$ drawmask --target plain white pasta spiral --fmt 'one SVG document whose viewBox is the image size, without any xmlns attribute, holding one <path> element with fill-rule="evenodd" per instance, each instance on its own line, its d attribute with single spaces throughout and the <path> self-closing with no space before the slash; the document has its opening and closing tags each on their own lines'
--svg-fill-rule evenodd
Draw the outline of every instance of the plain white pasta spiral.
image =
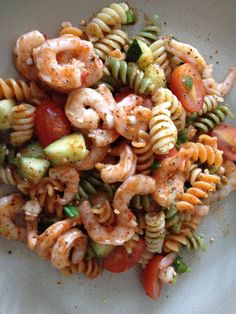
<svg viewBox="0 0 236 314">
<path fill-rule="evenodd" d="M 169 109 L 171 106 L 171 102 L 165 102 L 155 106 L 152 110 L 152 117 L 149 124 L 151 138 L 152 148 L 154 153 L 159 154 L 167 154 L 173 147 L 174 149 L 177 139 L 177 129 L 175 125 L 171 119 L 171 113 Z"/>
<path fill-rule="evenodd" d="M 167 78 L 169 76 L 171 72 L 171 68 L 169 64 L 168 56 L 167 52 L 165 48 L 164 41 L 160 39 L 160 40 L 155 41 L 153 44 L 151 44 L 150 48 L 152 52 L 154 61 L 153 62 L 162 68 Z"/>
<path fill-rule="evenodd" d="M 90 41 L 94 42 L 102 38 L 104 38 L 104 33 L 110 33 L 113 27 L 118 26 L 121 24 L 126 24 L 127 20 L 127 16 L 126 13 L 129 9 L 128 5 L 124 3 L 112 3 L 109 7 L 103 8 L 101 12 L 97 14 L 87 26 L 86 28 L 86 32 L 88 36 Z"/>
<path fill-rule="evenodd" d="M 184 109 L 181 103 L 175 95 L 169 89 L 161 87 L 153 93 L 152 99 L 155 104 L 156 105 L 160 105 L 165 102 L 169 102 L 171 106 L 167 109 L 169 109 L 171 114 L 171 118 L 175 125 L 178 131 L 182 130 L 185 126 L 186 114 Z"/>
<path fill-rule="evenodd" d="M 98 56 L 103 60 L 105 61 L 108 56 L 111 56 L 112 51 L 117 50 L 122 51 L 124 47 L 128 42 L 128 37 L 126 32 L 122 30 L 116 29 L 111 31 L 111 33 L 107 35 L 103 38 L 94 44 L 95 51 Z M 124 60 L 126 56 L 124 52 L 120 54 L 122 55 L 122 58 L 120 59 Z"/>
<path fill-rule="evenodd" d="M 28 141 L 32 138 L 34 130 L 35 108 L 35 107 L 29 104 L 21 104 L 17 106 L 15 106 L 12 110 L 12 126 L 14 131 L 10 133 L 10 142 L 12 146 L 20 146 L 24 143 Z"/>
<path fill-rule="evenodd" d="M 165 216 L 164 212 L 160 212 L 158 213 L 154 212 L 150 212 L 145 215 L 146 230 L 145 231 L 145 240 L 147 251 L 151 252 L 152 253 L 160 253 L 162 252 L 162 248 L 165 235 Z"/>
</svg>

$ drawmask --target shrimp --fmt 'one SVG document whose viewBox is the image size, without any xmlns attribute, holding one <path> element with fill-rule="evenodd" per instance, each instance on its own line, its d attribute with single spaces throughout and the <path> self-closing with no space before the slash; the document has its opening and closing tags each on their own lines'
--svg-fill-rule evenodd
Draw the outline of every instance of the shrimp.
<svg viewBox="0 0 236 314">
<path fill-rule="evenodd" d="M 110 128 L 114 127 L 114 120 L 112 111 L 114 107 L 112 103 L 107 102 L 106 97 L 99 93 L 99 91 L 88 88 L 82 88 L 71 93 L 68 98 L 65 108 L 65 112 L 68 118 L 73 125 L 78 128 L 89 129 L 97 129 L 99 124 L 100 119 L 102 119 L 106 127 L 110 129 Z M 111 93 L 106 86 L 102 87 L 107 89 L 107 92 Z"/>
<path fill-rule="evenodd" d="M 17 225 L 16 226 L 15 220 L 17 216 L 18 215 L 24 212 L 22 208 L 25 203 L 25 201 L 21 195 L 17 194 L 10 194 L 12 195 L 2 197 L 0 200 L 0 236 L 1 236 L 7 239 L 12 240 L 26 241 L 26 228 L 21 227 Z"/>
<path fill-rule="evenodd" d="M 197 49 L 188 44 L 179 42 L 174 39 L 170 37 L 163 37 L 162 39 L 164 42 L 166 50 L 183 61 L 186 62 L 191 63 L 196 66 L 196 67 L 201 74 L 206 66 L 206 63 L 204 59 Z"/>
<path fill-rule="evenodd" d="M 45 37 L 39 31 L 35 30 L 25 34 L 21 36 L 17 39 L 15 49 L 14 47 L 15 63 L 16 67 L 22 76 L 31 81 L 33 80 L 37 80 L 38 78 L 38 71 L 33 61 L 33 49 L 38 47 L 42 45 L 45 41 Z"/>
<path fill-rule="evenodd" d="M 189 168 L 191 164 L 190 160 L 192 155 L 192 149 L 185 149 L 181 148 L 179 152 L 175 156 L 164 159 L 161 163 L 161 167 L 154 172 L 153 177 L 155 179 L 157 188 L 152 195 L 154 200 L 160 205 L 164 207 L 169 207 L 175 199 L 176 195 L 184 192 L 184 183 L 186 179 L 186 175 Z"/>
<path fill-rule="evenodd" d="M 34 249 L 37 244 L 38 236 L 38 230 L 39 214 L 41 213 L 42 209 L 38 201 L 36 200 L 31 200 L 29 201 L 28 201 L 24 204 L 23 209 L 25 212 L 25 218 L 27 225 L 27 237 L 28 247 L 32 250 Z"/>
<path fill-rule="evenodd" d="M 91 140 L 94 146 L 99 147 L 105 147 L 114 142 L 119 138 L 120 134 L 114 129 L 106 130 L 108 129 L 94 129 L 87 132 L 85 132 Z"/>
<path fill-rule="evenodd" d="M 60 235 L 52 249 L 50 261 L 55 268 L 60 269 L 67 267 L 70 263 L 70 259 L 72 259 L 72 264 L 77 264 L 83 260 L 86 251 L 87 245 L 87 236 L 82 233 L 81 231 L 76 228 L 73 228 Z"/>
<path fill-rule="evenodd" d="M 76 170 L 81 171 L 90 170 L 94 168 L 96 163 L 102 162 L 106 155 L 108 151 L 109 146 L 101 147 L 92 146 L 91 148 L 90 146 L 90 150 L 88 154 L 83 160 L 75 162 L 75 166 Z"/>
<path fill-rule="evenodd" d="M 58 202 L 59 204 L 64 205 L 68 203 L 73 200 L 74 197 L 78 191 L 78 187 L 79 181 L 80 180 L 78 172 L 71 166 L 67 165 L 63 166 L 60 166 L 52 168 L 49 171 L 49 176 L 51 179 L 55 179 L 60 181 L 65 184 L 65 188 L 63 198 L 58 197 Z"/>
<path fill-rule="evenodd" d="M 78 222 L 79 217 L 77 217 L 73 219 L 68 219 L 61 221 L 55 223 L 48 228 L 40 235 L 38 237 L 37 246 L 36 244 L 35 250 L 40 257 L 45 260 L 50 260 L 52 249 L 55 244 L 57 240 L 61 235 L 69 230 L 77 224 Z"/>
<path fill-rule="evenodd" d="M 128 207 L 130 201 L 136 194 L 143 195 L 153 194 L 156 189 L 156 183 L 154 179 L 150 177 L 145 175 L 140 174 L 138 175 L 133 175 L 126 179 L 116 191 L 113 201 L 113 207 L 115 212 L 119 212 L 118 217 L 121 224 L 128 227 L 134 227 L 137 225 L 135 217 L 131 211 Z"/>
<path fill-rule="evenodd" d="M 101 174 L 101 177 L 104 182 L 109 183 L 122 182 L 130 176 L 135 174 L 137 160 L 137 156 L 133 153 L 132 149 L 126 144 L 121 144 L 114 149 L 112 150 L 111 155 L 116 156 L 120 156 L 120 160 L 118 164 L 115 165 L 98 163 L 95 166 Z"/>
<path fill-rule="evenodd" d="M 218 84 L 213 77 L 213 66 L 211 63 L 209 66 L 208 64 L 204 70 L 202 77 L 203 79 L 203 84 L 207 93 L 211 95 L 222 96 L 226 96 L 229 92 L 234 84 L 236 79 L 236 67 L 232 67 L 223 82 Z"/>
<path fill-rule="evenodd" d="M 141 106 L 142 102 L 142 97 L 137 96 L 132 94 L 126 97 L 121 101 L 117 105 L 114 111 L 115 127 L 118 132 L 124 137 L 129 140 L 138 140 L 139 131 L 146 131 L 150 120 L 152 115 L 151 110 L 145 107 Z"/>
<path fill-rule="evenodd" d="M 210 194 L 208 199 L 203 203 L 207 204 L 210 204 L 214 202 L 219 201 L 227 197 L 232 191 L 236 190 L 236 166 L 233 162 L 228 159 L 226 159 L 223 164 L 223 166 L 225 169 L 226 184 L 223 185 L 220 190 L 215 191 Z"/>
<path fill-rule="evenodd" d="M 97 220 L 95 215 L 92 211 L 91 205 L 86 200 L 81 203 L 78 209 L 80 213 L 81 220 L 88 233 L 89 237 L 98 243 L 104 244 L 115 245 L 113 246 L 121 245 L 132 238 L 135 232 L 134 227 L 126 227 L 121 224 L 119 220 L 119 216 L 118 215 L 116 224 L 113 228 L 111 225 L 107 226 L 100 224 Z"/>
<path fill-rule="evenodd" d="M 92 43 L 81 39 L 79 37 L 71 35 L 64 35 L 58 38 L 48 40 L 39 47 L 34 49 L 33 52 L 34 61 L 38 70 L 38 74 L 40 79 L 54 89 L 64 92 L 68 92 L 83 86 L 91 86 L 101 78 L 103 74 L 103 63 L 96 55 Z M 62 58 L 62 63 L 60 63 L 60 54 L 67 55 Z"/>
</svg>

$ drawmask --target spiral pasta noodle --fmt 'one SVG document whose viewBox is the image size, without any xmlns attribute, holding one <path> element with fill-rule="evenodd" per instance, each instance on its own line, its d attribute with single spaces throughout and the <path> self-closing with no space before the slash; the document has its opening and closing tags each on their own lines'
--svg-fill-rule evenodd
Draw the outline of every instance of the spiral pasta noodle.
<svg viewBox="0 0 236 314">
<path fill-rule="evenodd" d="M 134 209 L 140 209 L 147 210 L 149 207 L 151 203 L 151 199 L 150 195 L 135 195 L 132 199 L 130 203 L 131 207 Z"/>
<path fill-rule="evenodd" d="M 106 35 L 105 37 L 98 41 L 94 44 L 94 48 L 96 53 L 101 59 L 105 61 L 107 57 L 111 56 L 112 52 L 116 50 L 120 51 L 121 55 L 121 60 L 124 60 L 126 56 L 124 52 L 122 53 L 123 48 L 124 48 L 128 41 L 128 37 L 125 31 L 117 29 L 113 30 L 112 30 L 110 34 Z"/>
<path fill-rule="evenodd" d="M 201 116 L 209 112 L 211 112 L 215 110 L 217 108 L 218 104 L 223 102 L 224 100 L 223 98 L 216 95 L 207 95 L 204 97 L 204 101 L 203 106 L 201 110 L 196 113 L 197 117 Z"/>
<path fill-rule="evenodd" d="M 163 248 L 165 252 L 169 252 L 173 251 L 178 253 L 180 249 L 181 246 L 186 247 L 188 250 L 191 249 L 197 250 L 199 247 L 203 250 L 205 250 L 205 246 L 203 238 L 199 235 L 196 235 L 191 232 L 188 228 L 183 228 L 178 234 L 168 235 L 165 239 L 164 243 Z"/>
<path fill-rule="evenodd" d="M 213 129 L 215 126 L 223 122 L 226 118 L 226 117 L 231 115 L 232 114 L 228 106 L 226 105 L 218 105 L 215 109 L 200 116 L 193 122 L 193 126 L 201 132 L 206 132 L 206 133 Z"/>
<path fill-rule="evenodd" d="M 152 52 L 154 61 L 153 62 L 161 68 L 162 68 L 167 78 L 169 76 L 171 72 L 171 68 L 169 64 L 168 56 L 167 52 L 165 48 L 164 41 L 160 39 L 161 40 L 156 40 L 155 42 L 151 44 L 150 48 Z"/>
<path fill-rule="evenodd" d="M 86 32 L 88 36 L 90 41 L 95 42 L 101 38 L 104 38 L 104 33 L 109 33 L 111 32 L 113 27 L 118 26 L 121 24 L 126 24 L 127 22 L 127 17 L 126 13 L 129 9 L 128 5 L 124 3 L 113 3 L 107 8 L 103 8 L 101 12 L 97 14 L 98 15 L 94 18 L 93 18 L 91 22 L 89 22 L 86 28 Z"/>
<path fill-rule="evenodd" d="M 62 35 L 70 34 L 75 36 L 80 37 L 83 35 L 83 31 L 78 28 L 73 26 L 70 22 L 63 22 L 62 25 L 62 27 L 59 33 L 59 36 L 64 36 Z"/>
<path fill-rule="evenodd" d="M 165 226 L 166 224 L 166 229 L 171 233 L 177 233 L 180 231 L 181 227 L 181 219 L 180 214 L 177 209 L 175 205 L 176 204 L 173 204 L 165 210 L 165 217 L 166 221 Z"/>
<path fill-rule="evenodd" d="M 8 166 L 5 167 L 1 166 L 0 167 L 0 184 L 4 184 L 16 186 L 18 184 L 19 178 L 16 173 L 15 170 L 12 169 Z"/>
<path fill-rule="evenodd" d="M 169 89 L 161 87 L 155 91 L 152 97 L 152 99 L 155 104 L 156 105 L 160 105 L 165 102 L 169 102 L 171 107 L 167 108 L 170 110 L 171 114 L 171 118 L 175 125 L 178 131 L 181 131 L 185 126 L 186 114 L 184 109 L 181 103 L 173 93 Z"/>
<path fill-rule="evenodd" d="M 12 127 L 14 131 L 10 133 L 10 142 L 12 146 L 20 146 L 24 143 L 28 141 L 32 138 L 34 130 L 34 122 L 35 110 L 36 110 L 34 106 L 27 104 L 21 104 L 17 106 L 15 106 L 12 110 Z"/>
<path fill-rule="evenodd" d="M 210 174 L 208 170 L 207 169 L 203 172 L 200 168 L 194 168 L 190 174 L 190 179 L 191 187 L 187 189 L 188 190 L 184 193 L 180 194 L 177 195 L 176 202 L 176 208 L 180 211 L 188 211 L 192 213 L 195 213 L 197 209 L 197 205 L 201 205 L 203 204 L 201 200 L 202 199 L 207 198 L 210 192 L 214 191 L 216 189 L 216 185 L 220 183 L 220 177 L 216 175 Z"/>
<path fill-rule="evenodd" d="M 30 82 L 29 84 L 22 80 L 15 80 L 12 78 L 4 79 L 0 78 L 0 99 L 6 98 L 9 99 L 15 98 L 19 101 L 23 101 L 25 100 L 37 103 L 42 99 L 45 98 L 45 93 L 39 88 L 35 82 Z"/>
<path fill-rule="evenodd" d="M 99 202 L 94 206 L 93 205 L 92 211 L 95 215 L 96 216 L 96 220 L 101 224 L 106 225 L 111 225 L 114 221 L 115 217 L 114 212 L 110 204 L 107 200 L 103 200 L 102 202 L 97 201 Z"/>
<path fill-rule="evenodd" d="M 128 63 L 125 61 L 120 61 L 114 58 L 111 58 L 107 60 L 107 62 L 106 67 L 104 71 L 105 76 L 114 78 L 116 80 L 121 80 L 121 82 L 125 85 L 129 85 L 136 92 L 138 92 L 142 94 L 149 94 L 154 90 L 155 86 L 150 78 L 146 77 L 145 76 L 144 72 L 140 70 L 139 69 L 137 65 L 133 63 Z"/>
<path fill-rule="evenodd" d="M 162 251 L 162 247 L 165 235 L 165 217 L 164 212 L 157 213 L 153 212 L 152 212 L 145 214 L 145 221 L 146 225 L 145 232 L 145 241 L 147 250 L 152 253 L 161 253 Z"/>
<path fill-rule="evenodd" d="M 102 267 L 94 257 L 93 259 L 89 260 L 82 260 L 80 263 L 76 264 L 71 263 L 70 265 L 62 270 L 62 273 L 66 275 L 70 275 L 78 273 L 82 273 L 87 277 L 91 279 L 94 279 L 99 276 L 102 272 Z"/>
<path fill-rule="evenodd" d="M 145 174 L 148 175 L 151 171 L 150 167 L 153 163 L 154 159 L 153 151 L 152 150 L 151 139 L 149 134 L 143 131 L 140 131 L 139 135 L 139 139 L 143 141 L 145 146 L 141 147 L 139 146 L 141 145 L 135 145 L 135 143 L 132 143 L 133 148 L 132 148 L 134 153 L 136 154 L 137 158 L 136 172 L 141 174 Z"/>
<path fill-rule="evenodd" d="M 171 113 L 169 109 L 171 106 L 171 102 L 165 102 L 155 106 L 152 110 L 152 117 L 149 124 L 151 138 L 152 148 L 154 153 L 159 154 L 166 154 L 175 146 L 177 139 L 177 130 L 175 125 L 171 119 Z"/>
<path fill-rule="evenodd" d="M 206 163 L 210 166 L 221 167 L 223 160 L 222 156 L 223 152 L 217 149 L 216 140 L 217 139 L 209 137 L 206 134 L 204 138 L 202 135 L 199 138 L 199 142 L 196 143 L 192 142 L 188 142 L 183 144 L 182 147 L 188 149 L 192 149 L 192 155 L 191 160 L 194 162 L 198 161 L 202 163 Z M 213 144 L 212 140 L 212 138 L 214 142 Z"/>
<path fill-rule="evenodd" d="M 146 247 L 138 263 L 141 264 L 141 265 L 143 269 L 146 268 L 147 265 L 152 258 L 153 258 L 154 254 L 154 253 L 148 251 Z"/>
</svg>

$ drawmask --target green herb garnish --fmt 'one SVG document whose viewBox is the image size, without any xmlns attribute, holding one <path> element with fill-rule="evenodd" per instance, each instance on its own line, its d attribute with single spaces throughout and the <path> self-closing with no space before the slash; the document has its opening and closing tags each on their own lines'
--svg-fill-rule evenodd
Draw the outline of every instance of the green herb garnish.
<svg viewBox="0 0 236 314">
<path fill-rule="evenodd" d="M 190 76 L 186 75 L 183 79 L 182 81 L 184 85 L 186 88 L 186 89 L 191 90 L 192 90 L 193 84 L 193 80 Z"/>
<path fill-rule="evenodd" d="M 130 24 L 135 23 L 136 19 L 136 18 L 135 14 L 133 10 L 129 9 L 126 13 L 126 15 L 127 19 L 126 24 Z"/>
<path fill-rule="evenodd" d="M 185 272 L 190 272 L 190 269 L 186 263 L 184 262 L 182 257 L 181 256 L 177 256 L 177 258 L 175 260 L 173 265 L 175 270 L 178 274 L 187 273 Z"/>
<path fill-rule="evenodd" d="M 79 213 L 77 207 L 70 205 L 68 205 L 64 207 L 64 210 L 68 217 L 73 218 L 77 217 L 78 215 L 79 217 Z"/>
<path fill-rule="evenodd" d="M 156 160 L 155 160 L 151 166 L 151 170 L 153 171 L 159 168 L 160 168 L 161 164 L 160 161 Z"/>
</svg>

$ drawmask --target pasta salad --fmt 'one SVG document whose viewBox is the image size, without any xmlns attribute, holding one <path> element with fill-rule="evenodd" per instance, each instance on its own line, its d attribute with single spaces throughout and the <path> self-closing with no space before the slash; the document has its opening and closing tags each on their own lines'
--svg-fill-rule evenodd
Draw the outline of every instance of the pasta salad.
<svg viewBox="0 0 236 314">
<path fill-rule="evenodd" d="M 111 3 L 88 22 L 82 21 L 80 26 L 74 26 L 69 22 L 63 22 L 59 33 L 53 38 L 48 38 L 38 30 L 30 31 L 17 39 L 14 49 L 14 63 L 22 79 L 0 78 L 0 188 L 4 187 L 6 194 L 0 198 L 0 236 L 10 240 L 22 241 L 41 258 L 67 275 L 81 273 L 92 279 L 102 274 L 103 270 L 115 273 L 124 272 L 138 264 L 142 267 L 141 281 L 147 295 L 153 299 L 159 299 L 162 284 L 174 285 L 179 275 L 191 271 L 181 255 L 182 250 L 207 250 L 203 236 L 197 232 L 200 224 L 209 211 L 211 204 L 226 197 L 236 189 L 236 152 L 235 142 L 236 128 L 224 122 L 226 118 L 234 115 L 223 99 L 230 91 L 236 79 L 236 67 L 232 67 L 222 82 L 217 83 L 213 75 L 213 64 L 208 64 L 196 48 L 169 35 L 162 35 L 157 16 L 147 21 L 143 29 L 132 38 L 127 31 L 136 21 L 135 11 L 125 3 Z"/>
</svg>

